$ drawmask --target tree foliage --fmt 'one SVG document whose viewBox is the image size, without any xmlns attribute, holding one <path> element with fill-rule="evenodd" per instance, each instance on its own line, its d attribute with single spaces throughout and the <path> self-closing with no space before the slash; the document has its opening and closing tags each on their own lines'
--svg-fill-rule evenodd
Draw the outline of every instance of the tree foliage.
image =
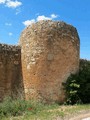
<svg viewBox="0 0 90 120">
<path fill-rule="evenodd" d="M 90 103 L 90 61 L 82 59 L 80 61 L 79 73 L 77 74 L 71 75 L 67 80 L 66 87 L 67 101 L 65 101 L 69 104 L 82 103 Z"/>
</svg>

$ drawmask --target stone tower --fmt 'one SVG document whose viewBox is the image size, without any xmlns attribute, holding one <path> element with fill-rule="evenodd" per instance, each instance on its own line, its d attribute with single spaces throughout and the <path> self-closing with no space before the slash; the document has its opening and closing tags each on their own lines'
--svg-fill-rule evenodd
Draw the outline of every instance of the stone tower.
<svg viewBox="0 0 90 120">
<path fill-rule="evenodd" d="M 30 26 L 27 27 L 22 33 L 20 39 L 21 50 L 22 62 L 22 69 L 23 79 L 25 94 L 26 99 L 31 99 L 42 100 L 46 102 L 63 102 L 65 98 L 65 96 L 62 83 L 66 81 L 67 77 L 72 73 L 76 73 L 78 71 L 79 65 L 79 39 L 77 31 L 74 27 L 63 22 L 56 21 L 42 21 L 35 23 Z"/>
</svg>

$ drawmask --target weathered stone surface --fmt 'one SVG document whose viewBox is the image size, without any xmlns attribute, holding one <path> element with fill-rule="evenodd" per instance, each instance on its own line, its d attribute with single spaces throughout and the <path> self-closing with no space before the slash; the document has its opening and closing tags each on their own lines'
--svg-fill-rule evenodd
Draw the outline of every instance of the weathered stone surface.
<svg viewBox="0 0 90 120">
<path fill-rule="evenodd" d="M 0 102 L 4 97 L 9 96 L 17 97 L 21 97 L 21 95 L 23 91 L 22 75 L 21 64 L 21 50 L 20 46 L 15 46 L 3 44 L 0 44 Z"/>
<path fill-rule="evenodd" d="M 78 71 L 79 63 L 79 39 L 77 31 L 74 27 L 63 22 L 44 21 L 40 21 L 26 28 L 22 33 L 20 39 L 21 50 L 21 54 L 22 58 L 21 59 L 22 63 L 23 83 L 24 81 L 25 95 L 26 99 L 31 99 L 33 98 L 39 100 L 39 99 L 44 101 L 47 102 L 51 102 L 55 101 L 59 102 L 63 102 L 65 98 L 65 96 L 62 84 L 67 78 L 71 73 L 74 73 Z"/>
</svg>

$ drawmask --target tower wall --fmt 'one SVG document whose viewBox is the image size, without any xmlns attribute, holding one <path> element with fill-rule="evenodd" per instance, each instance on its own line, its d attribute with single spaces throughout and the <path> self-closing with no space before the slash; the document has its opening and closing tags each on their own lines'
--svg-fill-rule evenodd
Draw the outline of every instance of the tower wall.
<svg viewBox="0 0 90 120">
<path fill-rule="evenodd" d="M 72 73 L 76 73 L 78 71 L 79 67 L 79 39 L 77 31 L 74 27 L 63 22 L 44 21 L 40 21 L 40 22 L 35 23 L 25 29 L 22 33 L 20 38 L 21 52 L 22 67 L 23 79 L 25 94 L 26 99 L 29 99 L 42 100 L 46 102 L 55 102 L 55 101 L 59 102 L 63 102 L 65 98 L 65 94 L 64 92 L 62 83 L 66 81 L 67 77 Z"/>
</svg>

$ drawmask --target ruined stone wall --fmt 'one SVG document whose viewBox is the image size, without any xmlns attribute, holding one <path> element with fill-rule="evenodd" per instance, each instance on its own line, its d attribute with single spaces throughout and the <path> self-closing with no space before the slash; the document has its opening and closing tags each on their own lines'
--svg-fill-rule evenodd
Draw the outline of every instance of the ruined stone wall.
<svg viewBox="0 0 90 120">
<path fill-rule="evenodd" d="M 15 46 L 3 44 L 0 44 L 0 100 L 1 100 L 6 96 L 10 95 L 11 96 L 13 95 L 14 97 L 18 95 L 19 95 L 19 92 L 21 95 L 21 88 L 23 89 L 22 77 L 21 62 L 21 48 L 19 46 Z"/>
<path fill-rule="evenodd" d="M 36 23 L 35 23 L 25 29 L 22 33 L 19 42 L 20 46 L 15 46 L 3 44 L 0 44 L 0 101 L 6 96 L 11 95 L 9 96 L 16 97 L 20 97 L 20 98 L 25 96 L 26 99 L 32 99 L 44 101 L 48 103 L 55 102 L 60 102 L 62 103 L 65 99 L 65 92 L 62 85 L 66 80 L 68 76 L 72 73 L 76 73 L 78 71 L 79 67 L 79 45 L 80 43 L 77 31 L 74 27 L 63 22 L 45 21 L 41 21 Z"/>
<path fill-rule="evenodd" d="M 66 81 L 67 77 L 72 73 L 76 73 L 78 71 L 79 65 L 79 39 L 77 31 L 74 27 L 63 22 L 44 21 L 40 21 L 26 28 L 22 33 L 20 39 L 22 62 L 22 69 L 24 86 L 25 94 L 26 99 L 31 99 L 42 100 L 46 102 L 51 102 L 55 101 L 59 102 L 63 102 L 65 98 L 65 96 L 63 88 L 62 83 Z"/>
</svg>

